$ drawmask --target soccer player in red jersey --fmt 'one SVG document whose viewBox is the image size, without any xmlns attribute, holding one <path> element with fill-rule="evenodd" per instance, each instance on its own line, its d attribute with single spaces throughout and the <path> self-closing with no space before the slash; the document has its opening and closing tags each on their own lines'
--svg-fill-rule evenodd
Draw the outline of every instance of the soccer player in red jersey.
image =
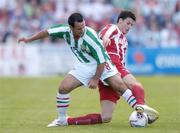
<svg viewBox="0 0 180 133">
<path fill-rule="evenodd" d="M 127 34 L 134 24 L 136 20 L 136 18 L 134 14 L 130 11 L 125 10 L 120 13 L 117 20 L 117 24 L 110 24 L 106 26 L 100 31 L 99 35 L 100 37 L 103 41 L 104 46 L 108 53 L 112 61 L 115 65 L 121 75 L 121 77 L 126 85 L 127 87 L 131 89 L 134 96 L 135 96 L 136 100 L 137 103 L 134 103 L 134 105 L 143 110 L 147 113 L 148 117 L 148 123 L 150 124 L 156 121 L 158 118 L 159 113 L 157 111 L 150 107 L 145 104 L 144 95 L 144 89 L 141 83 L 137 81 L 135 77 L 129 72 L 125 66 L 125 59 L 128 45 L 127 40 L 125 35 Z M 99 123 L 110 122 L 111 121 L 113 112 L 115 108 L 116 104 L 120 97 L 110 86 L 105 85 L 100 81 L 98 86 L 99 88 L 101 107 L 101 113 L 94 113 L 79 117 L 73 118 L 68 118 L 68 125 L 80 125 L 95 124 Z"/>
</svg>

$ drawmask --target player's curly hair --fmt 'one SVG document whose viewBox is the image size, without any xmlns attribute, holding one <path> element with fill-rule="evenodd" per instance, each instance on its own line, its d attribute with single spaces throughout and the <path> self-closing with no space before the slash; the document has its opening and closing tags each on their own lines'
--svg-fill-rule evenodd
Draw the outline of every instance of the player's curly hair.
<svg viewBox="0 0 180 133">
<path fill-rule="evenodd" d="M 68 19 L 68 24 L 72 26 L 73 28 L 75 23 L 76 22 L 83 22 L 83 20 L 84 20 L 82 15 L 79 13 L 74 13 L 70 15 Z"/>
<path fill-rule="evenodd" d="M 123 19 L 123 20 L 127 18 L 131 18 L 135 21 L 136 21 L 136 17 L 134 13 L 128 10 L 124 10 L 122 11 L 121 11 L 117 19 L 117 24 L 119 21 L 119 19 Z"/>
</svg>

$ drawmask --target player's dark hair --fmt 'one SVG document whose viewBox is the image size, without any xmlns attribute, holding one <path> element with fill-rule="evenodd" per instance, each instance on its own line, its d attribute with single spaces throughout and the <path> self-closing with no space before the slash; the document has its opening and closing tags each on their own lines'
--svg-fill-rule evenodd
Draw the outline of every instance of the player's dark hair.
<svg viewBox="0 0 180 133">
<path fill-rule="evenodd" d="M 75 23 L 76 22 L 83 22 L 83 16 L 79 13 L 74 13 L 70 15 L 68 19 L 68 24 L 72 26 L 73 28 Z"/>
<path fill-rule="evenodd" d="M 136 17 L 134 13 L 130 11 L 126 10 L 123 11 L 122 10 L 118 17 L 117 22 L 118 24 L 119 20 L 120 19 L 126 20 L 124 19 L 128 18 L 132 18 L 135 22 L 136 21 Z"/>
</svg>

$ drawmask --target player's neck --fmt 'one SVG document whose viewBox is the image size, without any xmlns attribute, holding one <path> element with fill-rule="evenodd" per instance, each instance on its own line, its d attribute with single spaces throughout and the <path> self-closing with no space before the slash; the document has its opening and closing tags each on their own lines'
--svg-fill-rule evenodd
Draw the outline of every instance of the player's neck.
<svg viewBox="0 0 180 133">
<path fill-rule="evenodd" d="M 122 29 L 120 25 L 118 24 L 115 25 L 118 27 L 119 31 L 123 32 L 122 31 Z"/>
<path fill-rule="evenodd" d="M 73 35 L 75 40 L 77 40 L 81 37 L 83 37 L 84 33 L 84 32 L 80 35 Z"/>
<path fill-rule="evenodd" d="M 77 40 L 81 37 L 78 35 L 75 36 L 74 34 L 74 39 Z"/>
<path fill-rule="evenodd" d="M 123 32 L 123 27 L 120 26 L 122 25 L 117 24 L 115 25 L 119 28 L 118 29 L 120 32 L 121 33 L 125 36 L 127 35 L 124 33 Z"/>
</svg>

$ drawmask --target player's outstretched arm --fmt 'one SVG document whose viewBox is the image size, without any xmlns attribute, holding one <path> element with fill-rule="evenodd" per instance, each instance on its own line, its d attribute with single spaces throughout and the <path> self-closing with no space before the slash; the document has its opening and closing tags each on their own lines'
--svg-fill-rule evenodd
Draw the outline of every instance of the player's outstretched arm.
<svg viewBox="0 0 180 133">
<path fill-rule="evenodd" d="M 42 39 L 48 37 L 49 35 L 47 30 L 43 30 L 35 34 L 30 37 L 23 37 L 18 39 L 18 43 L 22 42 L 26 43 L 33 42 L 31 41 Z"/>
</svg>

